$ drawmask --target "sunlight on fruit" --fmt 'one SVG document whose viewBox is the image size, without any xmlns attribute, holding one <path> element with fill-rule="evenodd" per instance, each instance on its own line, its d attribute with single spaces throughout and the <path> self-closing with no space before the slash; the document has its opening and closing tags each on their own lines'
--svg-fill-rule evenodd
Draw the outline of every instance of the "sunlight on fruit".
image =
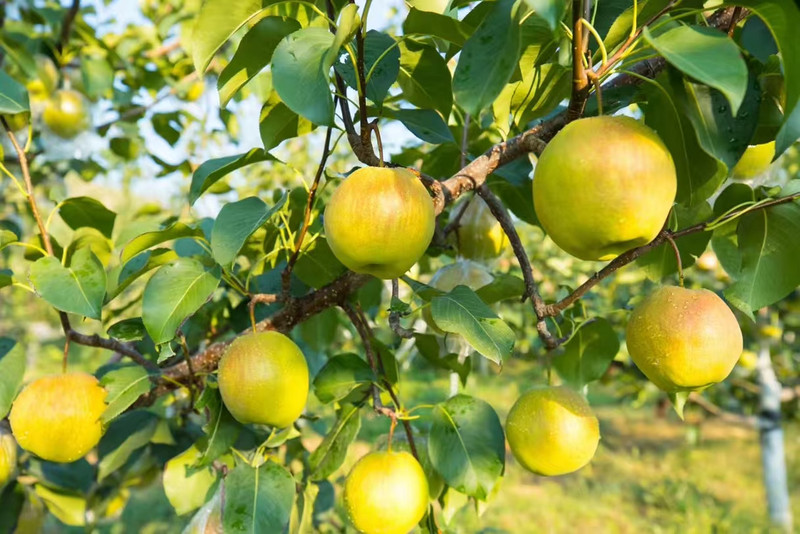
<svg viewBox="0 0 800 534">
<path fill-rule="evenodd" d="M 519 398 L 509 412 L 506 423 L 507 440 L 514 456 L 521 465 L 534 473 L 545 476 L 561 475 L 575 471 L 586 465 L 594 456 L 600 438 L 598 421 L 585 399 L 579 394 L 565 387 L 538 387 L 527 392 Z"/>
<path fill-rule="evenodd" d="M 427 509 L 429 491 L 426 478 L 421 466 L 413 456 L 407 452 L 374 452 L 368 454 L 359 460 L 347 476 L 344 487 L 344 502 L 350 520 L 357 530 L 365 534 L 406 534 L 421 520 Z"/>
<path fill-rule="evenodd" d="M 12 407 L 9 418 L 14 436 L 21 447 L 48 461 L 65 463 L 77 460 L 85 455 L 98 444 L 103 433 L 100 417 L 106 409 L 105 399 L 107 394 L 94 376 L 78 372 L 40 378 L 29 384 L 17 397 Z"/>
</svg>

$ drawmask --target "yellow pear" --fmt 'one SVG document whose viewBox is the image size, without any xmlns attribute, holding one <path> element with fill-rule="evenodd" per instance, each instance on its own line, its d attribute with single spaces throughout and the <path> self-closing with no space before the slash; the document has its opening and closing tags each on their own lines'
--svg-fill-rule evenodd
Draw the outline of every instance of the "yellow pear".
<svg viewBox="0 0 800 534">
<path fill-rule="evenodd" d="M 358 461 L 347 476 L 344 488 L 344 502 L 347 513 L 354 527 L 360 532 L 366 534 L 407 534 L 424 516 L 428 506 L 429 492 L 426 476 L 420 464 L 410 453 L 403 451 L 395 452 L 371 452 Z"/>
<path fill-rule="evenodd" d="M 704 289 L 694 290 L 670 286 L 665 286 L 656 290 L 638 305 L 631 314 L 627 327 L 627 347 L 632 360 L 651 382 L 666 392 L 699 390 L 725 379 L 733 369 L 743 351 L 743 340 L 741 330 L 734 315 L 725 302 L 714 293 Z"/>
<path fill-rule="evenodd" d="M 565 387 L 538 387 L 527 392 L 520 397 L 509 412 L 506 423 L 506 432 L 509 445 L 514 456 L 521 465 L 533 473 L 546 476 L 562 475 L 578 470 L 587 464 L 594 457 L 599 441 L 599 424 L 586 400 L 579 394 Z"/>
<path fill-rule="evenodd" d="M 269 331 L 240 336 L 234 340 L 226 350 L 219 363 L 218 374 L 219 389 L 224 403 L 234 418 L 243 423 L 256 423 L 282 428 L 289 426 L 300 416 L 306 404 L 309 386 L 309 371 L 304 355 L 292 340 L 279 332 Z"/>
<path fill-rule="evenodd" d="M 418 178 L 407 169 L 367 167 L 353 172 L 334 192 L 325 210 L 324 227 L 328 243 L 335 256 L 347 267 L 354 272 L 368 274 L 385 279 L 397 278 L 402 275 L 419 260 L 426 250 L 433 235 L 435 224 L 435 213 L 432 199 Z"/>
<path fill-rule="evenodd" d="M 62 89 L 55 92 L 45 106 L 43 117 L 45 125 L 54 133 L 60 137 L 67 139 L 74 138 L 89 127 L 89 110 L 85 99 L 81 93 L 71 90 Z"/>
<path fill-rule="evenodd" d="M 0 489 L 11 479 L 16 469 L 17 459 L 17 445 L 12 435 L 2 427 L 0 427 Z"/>
<path fill-rule="evenodd" d="M 459 221 L 459 225 L 456 231 L 458 242 L 458 253 L 465 258 L 475 260 L 485 260 L 494 258 L 500 255 L 507 244 L 507 238 L 500 224 L 493 216 L 488 206 L 481 197 L 475 196 L 469 203 Z M 458 214 L 458 209 L 453 211 Z"/>
<path fill-rule="evenodd" d="M 107 393 L 94 376 L 79 371 L 37 379 L 22 390 L 13 403 L 9 418 L 14 436 L 21 447 L 47 461 L 67 463 L 80 459 L 99 443 L 103 430 L 100 418 L 106 408 L 105 398 Z"/>
<path fill-rule="evenodd" d="M 768 170 L 775 155 L 775 140 L 771 142 L 749 146 L 731 171 L 731 178 L 738 180 L 744 180 L 756 177 L 764 173 Z"/>
<path fill-rule="evenodd" d="M 661 230 L 671 209 L 677 190 L 676 171 L 669 151 L 654 131 L 632 118 L 600 116 L 578 120 L 569 124 L 553 138 L 541 155 L 535 169 L 533 188 L 535 211 L 544 229 L 558 246 L 572 255 L 585 260 L 609 260 L 630 249 L 650 242 Z"/>
</svg>

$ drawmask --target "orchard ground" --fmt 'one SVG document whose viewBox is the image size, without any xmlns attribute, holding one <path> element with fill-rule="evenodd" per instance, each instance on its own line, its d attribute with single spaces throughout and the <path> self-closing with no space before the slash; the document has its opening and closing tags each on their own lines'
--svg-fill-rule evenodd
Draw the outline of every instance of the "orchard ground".
<svg viewBox="0 0 800 534">
<path fill-rule="evenodd" d="M 611 388 L 597 385 L 590 390 L 589 399 L 600 421 L 602 438 L 594 461 L 576 473 L 559 477 L 540 477 L 521 469 L 507 449 L 506 474 L 497 493 L 479 521 L 461 514 L 445 532 L 457 534 L 534 532 L 541 533 L 585 532 L 612 533 L 769 533 L 757 431 L 703 416 L 698 407 L 687 408 L 687 419 L 697 424 L 680 422 L 670 408 L 663 418 L 657 415 L 657 405 L 650 400 L 637 407 L 620 404 Z M 147 487 L 134 490 L 122 517 L 112 526 L 98 530 L 109 534 L 135 532 L 145 534 L 180 533 L 192 515 L 179 519 L 166 499 L 159 477 Z M 513 402 L 526 387 L 543 383 L 544 377 L 527 362 L 516 359 L 509 362 L 501 374 L 474 374 L 463 391 L 492 403 L 503 421 Z M 410 406 L 443 401 L 450 385 L 446 376 L 415 363 L 401 389 Z M 350 468 L 387 430 L 386 419 L 372 415 L 365 418 L 358 439 L 349 450 L 347 460 L 330 481 L 341 481 Z M 800 486 L 800 422 L 785 424 L 789 488 Z M 48 518 L 45 534 L 82 532 L 82 529 L 66 527 Z M 309 445 L 322 440 L 310 427 L 306 432 Z M 792 510 L 800 510 L 800 493 L 792 493 Z M 334 420 L 319 420 L 319 428 L 329 428 Z M 312 412 L 318 403 L 314 398 L 309 406 Z M 335 504 L 341 506 L 339 494 Z"/>
</svg>

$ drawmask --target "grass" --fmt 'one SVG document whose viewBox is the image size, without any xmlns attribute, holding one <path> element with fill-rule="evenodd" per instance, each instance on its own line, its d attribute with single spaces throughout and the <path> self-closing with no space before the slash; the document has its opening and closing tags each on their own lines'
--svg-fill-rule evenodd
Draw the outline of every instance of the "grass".
<svg viewBox="0 0 800 534">
<path fill-rule="evenodd" d="M 449 533 L 570 533 L 575 532 L 622 533 L 758 533 L 769 532 L 756 431 L 710 420 L 692 426 L 679 421 L 672 415 L 659 419 L 652 404 L 638 409 L 611 404 L 609 392 L 598 390 L 590 394 L 601 422 L 602 442 L 592 463 L 575 474 L 547 479 L 525 472 L 508 452 L 505 478 L 479 519 L 470 506 L 459 511 L 449 525 L 439 524 Z M 123 517 L 102 532 L 116 534 L 132 532 L 152 534 L 179 532 L 187 520 L 174 517 L 157 480 L 150 489 L 134 492 Z M 473 376 L 465 392 L 483 398 L 493 405 L 502 419 L 521 391 L 541 380 L 514 368 L 513 362 L 501 378 L 494 375 Z M 414 370 L 402 374 L 415 379 L 401 384 L 402 398 L 413 399 L 412 406 L 440 401 L 448 392 L 448 379 L 440 373 Z M 387 431 L 386 419 L 367 415 L 358 440 L 350 450 L 347 461 L 334 477 L 341 477 L 358 458 L 369 450 L 372 442 Z M 790 489 L 800 484 L 800 426 L 788 424 L 786 442 Z M 792 496 L 793 510 L 800 511 L 800 495 Z M 47 532 L 63 532 L 52 524 Z"/>
</svg>

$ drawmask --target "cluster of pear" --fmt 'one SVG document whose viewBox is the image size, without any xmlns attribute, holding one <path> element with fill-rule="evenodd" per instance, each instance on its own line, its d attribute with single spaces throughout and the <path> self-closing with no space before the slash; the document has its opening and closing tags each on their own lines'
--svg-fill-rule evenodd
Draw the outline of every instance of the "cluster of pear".
<svg viewBox="0 0 800 534">
<path fill-rule="evenodd" d="M 35 116 L 41 115 L 41 119 L 50 132 L 64 139 L 72 139 L 88 128 L 89 124 L 89 108 L 86 99 L 80 92 L 70 88 L 58 88 L 60 77 L 59 71 L 54 62 L 48 56 L 36 55 L 36 76 L 25 85 L 28 91 L 31 109 Z M 25 112 L 3 116 L 13 131 L 18 131 L 27 126 L 31 119 L 31 113 Z"/>
<path fill-rule="evenodd" d="M 677 186 L 676 172 L 668 149 L 654 132 L 639 122 L 627 117 L 595 117 L 569 123 L 550 143 L 542 154 L 535 169 L 533 189 L 536 213 L 547 233 L 558 246 L 576 257 L 587 260 L 608 260 L 632 248 L 648 243 L 658 235 L 674 202 Z M 665 392 L 674 393 L 697 391 L 724 380 L 732 371 L 743 350 L 742 333 L 734 315 L 724 301 L 711 291 L 665 286 L 652 291 L 632 312 L 626 331 L 627 347 L 632 360 L 648 379 Z M 564 387 L 537 388 L 524 394 L 511 409 L 506 423 L 507 437 L 514 456 L 526 468 L 541 475 L 557 475 L 572 472 L 586 465 L 594 455 L 599 439 L 597 419 L 582 396 Z M 602 147 L 602 150 L 587 150 L 583 147 Z"/>
</svg>

